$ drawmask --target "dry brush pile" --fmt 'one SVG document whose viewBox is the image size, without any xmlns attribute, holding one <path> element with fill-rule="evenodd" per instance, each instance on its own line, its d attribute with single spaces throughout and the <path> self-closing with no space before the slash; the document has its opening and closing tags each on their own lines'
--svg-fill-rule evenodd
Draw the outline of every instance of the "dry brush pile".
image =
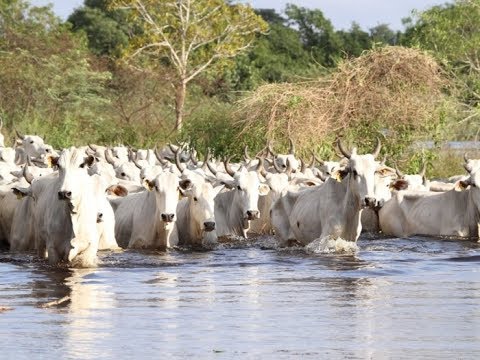
<svg viewBox="0 0 480 360">
<path fill-rule="evenodd" d="M 275 139 L 286 145 L 288 137 L 292 137 L 299 148 L 321 147 L 340 135 L 356 142 L 360 139 L 364 140 L 364 146 L 369 146 L 380 133 L 384 134 L 387 151 L 400 150 L 392 144 L 399 141 L 408 145 L 414 140 L 438 136 L 438 129 L 442 128 L 448 115 L 455 107 L 447 94 L 450 89 L 448 78 L 434 59 L 425 53 L 415 49 L 400 47 L 383 47 L 366 52 L 360 57 L 342 62 L 335 71 L 327 77 L 303 83 L 270 84 L 262 86 L 239 103 L 238 116 L 245 129 L 257 129 L 267 134 L 267 139 Z"/>
</svg>

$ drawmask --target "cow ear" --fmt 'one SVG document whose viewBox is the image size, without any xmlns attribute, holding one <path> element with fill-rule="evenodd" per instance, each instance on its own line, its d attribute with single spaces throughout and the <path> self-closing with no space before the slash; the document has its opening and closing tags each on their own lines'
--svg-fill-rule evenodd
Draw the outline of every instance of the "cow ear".
<svg viewBox="0 0 480 360">
<path fill-rule="evenodd" d="M 268 185 L 264 184 L 260 184 L 259 189 L 259 194 L 260 196 L 264 196 L 268 194 L 270 190 L 270 187 Z"/>
<path fill-rule="evenodd" d="M 408 187 L 408 181 L 407 181 L 403 179 L 397 179 L 391 182 L 393 183 L 390 184 L 390 188 L 398 191 L 402 190 L 406 190 Z"/>
<path fill-rule="evenodd" d="M 347 176 L 350 171 L 350 169 L 348 168 L 344 168 L 342 169 L 338 169 L 334 172 L 332 173 L 331 177 L 340 182 Z"/>
<path fill-rule="evenodd" d="M 30 196 L 31 194 L 31 188 L 25 188 L 15 187 L 13 188 L 12 189 L 13 193 L 16 195 L 17 199 L 21 199 L 27 196 Z"/>
<path fill-rule="evenodd" d="M 235 182 L 234 180 L 230 181 L 226 180 L 222 180 L 221 183 L 223 185 L 229 189 L 231 189 L 235 188 Z"/>
<path fill-rule="evenodd" d="M 149 179 L 144 179 L 143 184 L 146 189 L 150 191 L 153 191 L 155 187 L 155 182 L 153 181 L 147 180 Z"/>
<path fill-rule="evenodd" d="M 59 157 L 49 156 L 47 158 L 47 166 L 50 168 L 58 166 L 58 163 Z"/>
<path fill-rule="evenodd" d="M 395 169 L 385 166 L 381 166 L 380 168 L 375 171 L 379 174 L 379 175 L 383 177 L 390 176 L 395 176 L 396 174 L 396 173 Z"/>
<path fill-rule="evenodd" d="M 186 191 L 191 189 L 193 185 L 192 181 L 189 179 L 184 179 L 186 180 L 181 180 L 179 183 L 179 188 Z"/>
<path fill-rule="evenodd" d="M 84 158 L 84 162 L 79 166 L 83 168 L 86 166 L 88 167 L 92 166 L 95 161 L 95 157 L 92 155 L 88 155 L 88 156 Z"/>
<path fill-rule="evenodd" d="M 118 185 L 113 185 L 109 186 L 106 190 L 106 193 L 109 195 L 115 195 L 119 197 L 124 197 L 128 195 L 128 189 L 121 185 L 116 184 Z"/>
<path fill-rule="evenodd" d="M 465 180 L 461 180 L 456 182 L 454 187 L 455 191 L 462 191 L 467 189 L 470 184 L 469 179 Z"/>
</svg>

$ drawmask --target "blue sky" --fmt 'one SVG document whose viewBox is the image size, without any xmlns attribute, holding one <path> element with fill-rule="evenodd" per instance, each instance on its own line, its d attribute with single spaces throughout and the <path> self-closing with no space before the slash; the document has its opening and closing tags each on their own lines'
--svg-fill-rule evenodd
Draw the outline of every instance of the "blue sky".
<svg viewBox="0 0 480 360">
<path fill-rule="evenodd" d="M 446 0 L 339 0 L 241 0 L 246 3 L 250 3 L 254 8 L 274 8 L 280 12 L 284 9 L 286 4 L 289 3 L 309 8 L 317 8 L 321 10 L 326 17 L 330 19 L 336 29 L 348 29 L 353 21 L 359 23 L 362 28 L 366 30 L 382 23 L 387 23 L 392 29 L 399 30 L 403 29 L 401 22 L 402 18 L 409 16 L 412 9 L 424 10 L 432 6 L 446 3 Z M 50 3 L 54 4 L 54 11 L 61 17 L 65 19 L 75 8 L 83 5 L 83 0 L 31 0 L 31 3 L 37 5 L 44 5 Z"/>
</svg>

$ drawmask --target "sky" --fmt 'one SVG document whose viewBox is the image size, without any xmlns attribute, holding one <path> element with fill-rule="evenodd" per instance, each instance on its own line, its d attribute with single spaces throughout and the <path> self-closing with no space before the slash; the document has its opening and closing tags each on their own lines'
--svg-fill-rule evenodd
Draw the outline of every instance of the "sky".
<svg viewBox="0 0 480 360">
<path fill-rule="evenodd" d="M 409 16 L 412 9 L 424 10 L 434 5 L 444 4 L 453 1 L 441 0 L 242 0 L 246 3 L 250 3 L 255 8 L 273 8 L 280 12 L 285 9 L 285 4 L 290 3 L 299 6 L 314 9 L 320 9 L 324 14 L 326 18 L 330 19 L 337 30 L 350 28 L 352 22 L 356 22 L 360 25 L 362 29 L 367 30 L 380 24 L 388 24 L 391 29 L 396 30 L 403 30 L 401 19 Z M 57 15 L 65 20 L 74 8 L 82 6 L 84 0 L 29 0 L 33 5 L 45 5 L 51 2 Z"/>
</svg>

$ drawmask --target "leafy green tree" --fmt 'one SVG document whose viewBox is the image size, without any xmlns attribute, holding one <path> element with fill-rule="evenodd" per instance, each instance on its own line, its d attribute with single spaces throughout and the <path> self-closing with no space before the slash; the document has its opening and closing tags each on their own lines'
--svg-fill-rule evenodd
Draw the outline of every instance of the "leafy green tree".
<svg viewBox="0 0 480 360">
<path fill-rule="evenodd" d="M 356 57 L 360 56 L 363 51 L 371 48 L 372 42 L 369 33 L 362 30 L 359 24 L 354 22 L 349 30 L 350 31 L 337 31 L 338 36 L 342 39 L 342 50 L 346 55 Z"/>
<path fill-rule="evenodd" d="M 176 120 L 175 129 L 180 130 L 182 126 L 184 117 L 184 108 L 187 91 L 187 85 L 200 74 L 210 67 L 233 58 L 250 47 L 258 34 L 267 30 L 267 24 L 248 6 L 240 4 L 236 5 L 230 5 L 223 0 L 199 0 L 195 1 L 183 0 L 110 0 L 110 9 L 123 9 L 129 11 L 129 20 L 133 23 L 141 24 L 142 28 L 141 34 L 134 35 L 123 55 L 129 58 L 139 55 L 143 55 L 159 63 L 166 63 L 175 70 L 175 77 L 172 83 L 175 90 L 175 106 Z"/>
<path fill-rule="evenodd" d="M 94 54 L 101 55 L 119 55 L 119 49 L 127 47 L 129 39 L 129 34 L 131 30 L 127 25 L 125 13 L 121 11 L 108 11 L 106 0 L 85 0 L 85 6 L 77 9 L 69 16 L 68 20 L 72 25 L 72 30 L 77 31 L 83 30 L 87 35 L 89 47 Z"/>
<path fill-rule="evenodd" d="M 369 29 L 369 33 L 371 40 L 373 43 L 389 45 L 397 45 L 399 41 L 400 33 L 395 31 L 391 30 L 387 24 L 381 24 Z"/>
<path fill-rule="evenodd" d="M 4 116 L 7 126 L 11 131 L 13 126 L 22 131 L 48 132 L 50 141 L 55 145 L 64 146 L 95 131 L 95 123 L 103 120 L 98 117 L 99 110 L 108 103 L 105 93 L 105 86 L 111 74 L 93 70 L 89 61 L 90 54 L 87 49 L 85 39 L 81 36 L 73 35 L 52 12 L 50 7 L 31 7 L 25 0 L 0 1 L 0 81 L 2 88 L 0 95 L 0 110 Z"/>
<path fill-rule="evenodd" d="M 335 30 L 330 20 L 325 17 L 321 10 L 317 9 L 312 10 L 290 4 L 288 4 L 285 11 L 287 15 L 290 25 L 298 29 L 300 36 L 306 50 L 310 52 L 315 60 L 323 66 L 328 67 L 334 67 L 341 55 L 342 43 L 342 39 Z"/>
</svg>

